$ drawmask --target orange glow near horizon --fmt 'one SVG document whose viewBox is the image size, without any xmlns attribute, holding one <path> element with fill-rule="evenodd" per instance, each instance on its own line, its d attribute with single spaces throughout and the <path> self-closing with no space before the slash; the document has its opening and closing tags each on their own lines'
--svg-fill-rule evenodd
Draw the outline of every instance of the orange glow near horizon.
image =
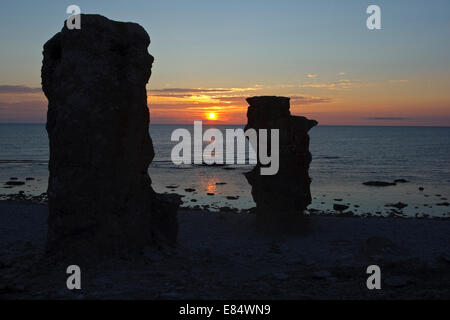
<svg viewBox="0 0 450 320">
<path fill-rule="evenodd" d="M 412 79 L 408 80 L 387 80 L 375 82 L 368 82 L 345 80 L 301 84 L 265 85 L 255 85 L 250 87 L 230 88 L 216 87 L 196 88 L 174 88 L 148 89 L 147 100 L 152 124 L 189 124 L 196 120 L 203 120 L 217 125 L 228 124 L 246 124 L 248 103 L 245 98 L 253 96 L 274 95 L 290 97 L 290 110 L 293 115 L 301 115 L 318 121 L 320 125 L 383 125 L 450 126 L 450 95 L 446 94 L 450 79 L 439 79 L 432 85 L 425 85 L 423 79 Z M 45 122 L 47 107 L 47 100 L 41 91 L 37 88 L 22 86 L 0 86 L 0 122 Z"/>
<path fill-rule="evenodd" d="M 450 122 L 450 96 L 445 94 L 444 81 L 438 83 L 434 86 L 424 86 L 422 79 L 398 80 L 385 80 L 373 82 L 366 81 L 337 79 L 339 80 L 301 84 L 265 85 L 255 85 L 251 87 L 233 88 L 174 88 L 149 90 L 148 101 L 152 123 L 176 123 L 185 124 L 201 119 L 219 124 L 245 124 L 248 105 L 245 98 L 253 96 L 274 95 L 290 97 L 291 113 L 295 115 L 301 115 L 318 121 L 322 125 L 416 125 L 448 126 Z"/>
</svg>

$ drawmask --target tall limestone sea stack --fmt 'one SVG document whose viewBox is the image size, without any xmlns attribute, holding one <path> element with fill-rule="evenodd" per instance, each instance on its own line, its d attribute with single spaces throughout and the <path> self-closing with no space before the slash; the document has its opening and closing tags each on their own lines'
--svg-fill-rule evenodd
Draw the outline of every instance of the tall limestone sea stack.
<svg viewBox="0 0 450 320">
<path fill-rule="evenodd" d="M 81 15 L 81 29 L 69 30 L 66 26 L 44 45 L 42 73 L 42 88 L 48 100 L 47 129 L 50 143 L 49 178 L 48 192 L 49 202 L 48 234 L 47 247 L 49 252 L 63 251 L 71 254 L 94 255 L 110 255 L 124 249 L 136 250 L 156 242 L 175 243 L 177 234 L 177 212 L 179 200 L 157 194 L 152 188 L 147 169 L 154 156 L 153 144 L 149 132 L 149 112 L 147 106 L 146 85 L 150 77 L 154 58 L 146 51 L 151 41 L 145 30 L 137 24 L 112 21 L 100 15 Z"/>
<path fill-rule="evenodd" d="M 311 202 L 310 184 L 311 180 L 308 172 L 311 160 L 311 154 L 309 150 L 309 139 L 308 130 L 317 125 L 317 121 L 298 116 L 291 116 L 290 111 L 290 98 L 271 96 L 259 96 L 246 99 L 249 104 L 247 115 L 248 121 L 245 129 L 279 129 L 279 171 L 274 175 L 260 175 L 260 169 L 262 165 L 259 160 L 253 171 L 246 173 L 246 177 L 252 188 L 252 195 L 256 205 L 257 218 L 261 226 L 271 228 L 286 230 L 299 228 L 297 222 L 302 220 L 302 213 Z"/>
</svg>

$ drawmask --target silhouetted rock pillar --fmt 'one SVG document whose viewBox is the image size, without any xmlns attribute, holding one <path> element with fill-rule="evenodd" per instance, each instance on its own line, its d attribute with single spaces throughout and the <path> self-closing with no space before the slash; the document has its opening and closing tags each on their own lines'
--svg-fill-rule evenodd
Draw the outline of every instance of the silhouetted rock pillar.
<svg viewBox="0 0 450 320">
<path fill-rule="evenodd" d="M 49 204 L 48 233 L 47 247 L 49 251 L 63 250 L 69 253 L 108 255 L 122 249 L 138 249 L 151 244 L 157 239 L 174 244 L 177 234 L 177 221 L 176 214 L 180 199 L 165 199 L 153 191 L 147 169 L 154 156 L 152 141 L 149 134 L 149 112 L 147 106 L 146 84 L 150 77 L 154 58 L 146 51 L 151 41 L 145 30 L 137 24 L 112 21 L 100 15 L 81 15 L 81 30 L 70 30 L 65 27 L 44 45 L 42 73 L 42 88 L 48 99 L 47 129 L 50 143 L 49 178 L 48 190 Z"/>
<path fill-rule="evenodd" d="M 260 175 L 261 164 L 258 156 L 258 163 L 252 171 L 246 173 L 246 177 L 252 188 L 252 195 L 256 205 L 256 210 L 259 222 L 267 226 L 296 227 L 293 223 L 301 217 L 303 212 L 311 202 L 310 184 L 311 180 L 308 173 L 311 157 L 309 150 L 309 138 L 308 131 L 317 124 L 317 121 L 298 116 L 291 116 L 290 111 L 290 97 L 261 96 L 246 99 L 249 104 L 247 115 L 248 121 L 245 130 L 252 128 L 257 130 L 262 129 L 279 129 L 279 172 L 274 175 Z"/>
</svg>

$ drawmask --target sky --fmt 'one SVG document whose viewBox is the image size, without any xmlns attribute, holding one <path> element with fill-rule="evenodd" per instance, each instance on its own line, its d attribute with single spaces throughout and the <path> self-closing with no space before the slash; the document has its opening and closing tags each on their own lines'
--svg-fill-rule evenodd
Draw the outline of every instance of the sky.
<svg viewBox="0 0 450 320">
<path fill-rule="evenodd" d="M 323 125 L 387 125 L 450 126 L 450 0 L 369 0 L 317 0 L 313 1 L 289 0 L 264 1 L 242 0 L 238 1 L 162 0 L 107 1 L 1 0 L 0 8 L 0 122 L 46 122 L 47 101 L 40 88 L 40 74 L 43 44 L 62 28 L 68 5 L 77 4 L 83 13 L 97 13 L 114 20 L 137 22 L 147 30 L 152 40 L 148 50 L 155 58 L 150 81 L 147 86 L 151 123 L 191 123 L 195 120 L 207 120 L 213 112 L 216 124 L 241 124 L 246 122 L 247 97 L 259 95 L 279 95 L 291 97 L 291 114 L 307 116 Z M 381 30 L 369 30 L 366 26 L 367 15 L 366 10 L 369 5 L 378 5 L 381 9 Z"/>
</svg>

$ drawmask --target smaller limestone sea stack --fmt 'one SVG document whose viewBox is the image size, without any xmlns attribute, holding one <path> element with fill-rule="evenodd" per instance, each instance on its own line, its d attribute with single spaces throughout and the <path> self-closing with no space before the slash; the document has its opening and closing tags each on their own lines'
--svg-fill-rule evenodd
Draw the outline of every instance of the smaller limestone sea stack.
<svg viewBox="0 0 450 320">
<path fill-rule="evenodd" d="M 252 188 L 252 195 L 255 202 L 258 221 L 264 226 L 279 226 L 296 228 L 295 222 L 301 219 L 303 212 L 311 202 L 310 184 L 311 180 L 308 172 L 311 160 L 311 155 L 309 151 L 309 138 L 308 131 L 319 123 L 314 120 L 310 120 L 301 116 L 294 116 L 290 114 L 290 98 L 286 97 L 266 96 L 259 96 L 246 99 L 249 104 L 247 115 L 248 121 L 245 129 L 279 129 L 279 171 L 274 175 L 261 175 L 260 170 L 263 165 L 258 161 L 254 169 L 245 175 Z"/>
<path fill-rule="evenodd" d="M 42 73 L 42 88 L 48 100 L 47 129 L 50 143 L 49 180 L 48 191 L 49 207 L 47 251 L 88 256 L 110 255 L 122 249 L 136 250 L 159 241 L 174 243 L 177 235 L 177 212 L 179 200 L 157 194 L 152 188 L 147 169 L 154 156 L 153 144 L 149 134 L 149 112 L 147 106 L 146 85 L 150 77 L 154 58 L 147 51 L 150 39 L 146 31 L 137 24 L 112 21 L 100 15 L 81 15 L 81 30 L 70 30 L 65 27 L 44 45 Z"/>
</svg>

